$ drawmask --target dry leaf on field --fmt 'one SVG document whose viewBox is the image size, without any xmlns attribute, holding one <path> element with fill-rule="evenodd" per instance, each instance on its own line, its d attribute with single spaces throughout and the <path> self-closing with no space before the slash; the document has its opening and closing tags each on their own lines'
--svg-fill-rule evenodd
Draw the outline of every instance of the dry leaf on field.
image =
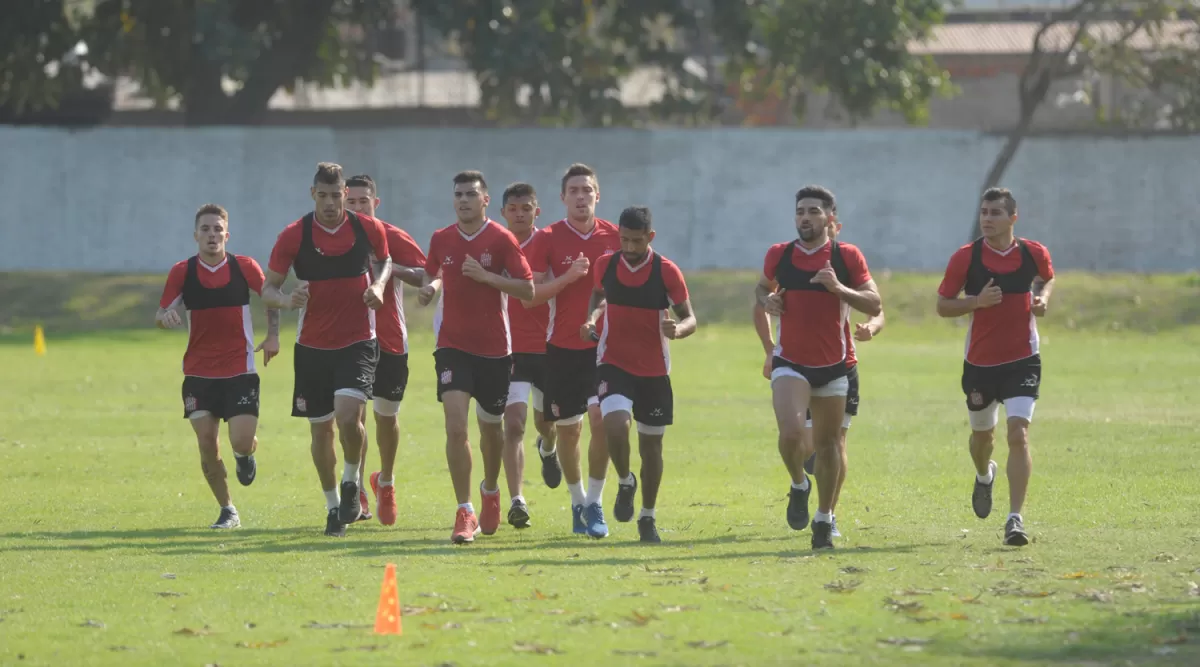
<svg viewBox="0 0 1200 667">
<path fill-rule="evenodd" d="M 1003 623 L 1014 624 L 1044 624 L 1049 621 L 1049 617 L 1027 616 L 1023 616 L 1013 619 L 1006 619 Z"/>
<path fill-rule="evenodd" d="M 909 588 L 902 591 L 898 591 L 894 594 L 899 595 L 916 596 L 920 595 L 923 596 L 932 595 L 932 591 L 924 589 L 916 588 Z"/>
<path fill-rule="evenodd" d="M 686 645 L 692 648 L 699 649 L 711 649 L 729 645 L 729 640 L 722 640 L 714 642 L 710 642 L 706 640 L 701 641 L 695 641 L 687 642 Z"/>
<path fill-rule="evenodd" d="M 386 645 L 381 645 L 377 644 L 375 645 L 367 645 L 355 647 L 342 647 L 333 649 L 333 652 L 344 652 L 352 650 L 367 651 L 376 651 L 388 648 Z M 425 646 L 424 642 L 410 645 L 410 648 L 420 648 Z"/>
<path fill-rule="evenodd" d="M 940 620 L 937 616 L 923 615 L 909 615 L 904 618 L 910 621 L 916 622 L 922 624 L 931 622 L 935 622 Z"/>
<path fill-rule="evenodd" d="M 184 596 L 185 594 L 171 591 L 162 591 L 160 592 L 156 592 L 155 595 L 160 597 L 167 598 L 175 598 Z"/>
<path fill-rule="evenodd" d="M 969 620 L 969 618 L 966 614 L 958 613 L 951 613 L 949 616 L 952 620 L 965 621 Z"/>
<path fill-rule="evenodd" d="M 1080 571 L 1078 572 L 1070 573 L 1062 575 L 1061 579 L 1071 580 L 1087 578 L 1094 578 L 1098 576 L 1097 574 Z"/>
<path fill-rule="evenodd" d="M 646 597 L 647 593 L 640 591 L 636 592 L 632 592 L 622 593 L 620 597 Z"/>
<path fill-rule="evenodd" d="M 179 635 L 192 637 L 205 636 L 212 634 L 212 632 L 208 626 L 205 626 L 198 630 L 186 627 L 180 629 L 175 631 L 174 634 Z"/>
<path fill-rule="evenodd" d="M 322 623 L 314 621 L 310 621 L 307 625 L 300 626 L 304 629 L 361 629 L 374 627 L 372 625 L 366 624 L 330 623 Z"/>
<path fill-rule="evenodd" d="M 882 638 L 877 640 L 879 644 L 895 646 L 924 646 L 932 643 L 933 639 L 922 638 L 890 637 L 888 638 Z"/>
<path fill-rule="evenodd" d="M 135 649 L 131 647 L 122 645 L 116 645 L 114 646 L 110 646 L 109 650 L 113 652 L 119 652 L 134 651 Z"/>
<path fill-rule="evenodd" d="M 325 588 L 333 590 L 346 590 L 346 586 L 338 584 L 331 582 L 325 583 Z"/>
<path fill-rule="evenodd" d="M 432 608 L 421 606 L 414 606 L 402 605 L 402 616 L 417 616 L 437 612 L 437 610 Z"/>
<path fill-rule="evenodd" d="M 163 573 L 160 578 L 164 579 L 173 580 L 177 578 L 175 574 L 171 573 Z"/>
<path fill-rule="evenodd" d="M 562 653 L 557 648 L 545 645 L 525 642 L 517 642 L 512 645 L 512 650 L 516 652 L 534 653 L 542 655 L 553 655 Z"/>
<path fill-rule="evenodd" d="M 841 568 L 840 572 L 844 574 L 859 574 L 869 572 L 869 568 L 861 568 L 853 566 L 846 566 L 848 567 Z"/>
<path fill-rule="evenodd" d="M 289 640 L 285 638 L 269 642 L 238 642 L 234 647 L 241 648 L 261 649 L 264 648 L 274 648 L 284 644 Z"/>
<path fill-rule="evenodd" d="M 555 609 L 544 612 L 548 615 L 564 615 L 570 612 L 566 610 L 560 609 Z"/>
<path fill-rule="evenodd" d="M 1093 589 L 1089 589 L 1081 593 L 1076 595 L 1076 599 L 1082 599 L 1100 603 L 1113 603 L 1113 597 L 1111 592 L 1104 591 Z"/>
<path fill-rule="evenodd" d="M 421 626 L 426 629 L 436 630 L 438 629 L 442 630 L 461 629 L 462 627 L 460 623 L 448 622 L 441 626 L 437 626 L 436 624 L 424 623 Z"/>
<path fill-rule="evenodd" d="M 595 616 L 591 615 L 585 615 L 574 618 L 567 622 L 567 625 L 574 626 L 596 623 L 599 619 Z"/>
<path fill-rule="evenodd" d="M 959 601 L 965 604 L 980 604 L 982 596 L 985 593 L 981 592 L 975 596 L 970 598 L 960 597 Z"/>
<path fill-rule="evenodd" d="M 1142 582 L 1123 582 L 1116 585 L 1116 588 L 1127 590 L 1132 593 L 1144 593 L 1148 591 L 1147 587 Z"/>
<path fill-rule="evenodd" d="M 97 620 L 93 620 L 89 619 L 80 624 L 80 627 L 84 627 L 97 628 L 102 629 L 106 627 L 104 623 Z"/>
<path fill-rule="evenodd" d="M 824 589 L 840 593 L 851 593 L 861 585 L 861 581 L 856 580 L 845 582 L 839 579 L 833 582 L 825 584 Z"/>
<path fill-rule="evenodd" d="M 647 657 L 657 657 L 657 653 L 652 651 L 624 650 L 617 649 L 612 652 L 614 655 L 644 658 Z"/>
<path fill-rule="evenodd" d="M 1157 555 L 1152 559 L 1155 562 L 1175 562 L 1179 558 L 1172 554 L 1163 552 Z"/>
<path fill-rule="evenodd" d="M 652 614 L 648 615 L 644 615 L 636 611 L 632 611 L 629 619 L 633 624 L 640 627 L 646 625 L 653 620 L 658 620 L 656 616 Z"/>
<path fill-rule="evenodd" d="M 918 601 L 906 601 L 898 600 L 888 597 L 883 599 L 885 604 L 891 611 L 899 611 L 909 613 L 915 612 L 921 610 L 924 605 Z"/>
</svg>

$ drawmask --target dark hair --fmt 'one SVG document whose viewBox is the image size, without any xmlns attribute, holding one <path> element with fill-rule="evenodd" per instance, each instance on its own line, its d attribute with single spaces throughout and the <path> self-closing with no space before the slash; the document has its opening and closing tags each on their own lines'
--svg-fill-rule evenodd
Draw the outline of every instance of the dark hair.
<svg viewBox="0 0 1200 667">
<path fill-rule="evenodd" d="M 323 184 L 332 185 L 344 184 L 344 180 L 341 166 L 337 164 L 329 162 L 322 162 L 317 165 L 317 170 L 314 176 L 313 185 Z"/>
<path fill-rule="evenodd" d="M 486 193 L 488 189 L 483 173 L 477 170 L 469 170 L 460 172 L 454 176 L 453 182 L 455 185 L 464 184 L 468 184 L 478 182 L 481 190 Z"/>
<path fill-rule="evenodd" d="M 209 203 L 201 206 L 196 212 L 194 222 L 194 226 L 198 225 L 199 219 L 205 215 L 216 215 L 227 223 L 229 219 L 228 213 L 224 207 L 214 203 Z"/>
<path fill-rule="evenodd" d="M 982 202 L 990 202 L 1003 201 L 1007 212 L 1010 216 L 1016 213 L 1017 207 L 1016 200 L 1009 189 L 997 187 L 993 187 L 988 189 L 982 194 Z"/>
<path fill-rule="evenodd" d="M 569 166 L 562 178 L 562 192 L 565 193 L 566 185 L 569 179 L 579 176 L 586 176 L 591 178 L 598 189 L 598 179 L 595 170 L 585 164 L 580 163 L 576 163 Z"/>
<path fill-rule="evenodd" d="M 363 187 L 367 189 L 369 194 L 373 197 L 377 194 L 377 190 L 375 182 L 369 175 L 363 174 L 352 176 L 346 180 L 346 187 Z"/>
<path fill-rule="evenodd" d="M 650 231 L 652 228 L 652 215 L 650 209 L 645 206 L 631 206 L 624 209 L 621 213 L 619 219 L 619 227 L 637 231 Z"/>
<path fill-rule="evenodd" d="M 531 197 L 536 201 L 537 195 L 534 187 L 530 184 L 522 182 L 514 183 L 507 187 L 502 196 L 502 206 L 507 204 L 510 198 Z"/>
<path fill-rule="evenodd" d="M 832 192 L 828 189 L 822 186 L 814 185 L 809 185 L 803 187 L 796 192 L 796 202 L 798 204 L 803 199 L 811 198 L 820 200 L 824 209 L 828 212 L 836 212 L 837 208 L 835 198 Z"/>
</svg>

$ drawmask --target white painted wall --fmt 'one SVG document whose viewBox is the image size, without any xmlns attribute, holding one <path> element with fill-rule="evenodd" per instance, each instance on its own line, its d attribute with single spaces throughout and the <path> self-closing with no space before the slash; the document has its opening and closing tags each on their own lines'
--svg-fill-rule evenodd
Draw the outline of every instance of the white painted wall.
<svg viewBox="0 0 1200 667">
<path fill-rule="evenodd" d="M 165 272 L 172 263 L 196 252 L 191 236 L 194 209 L 211 200 L 231 210 L 231 250 L 265 260 L 279 230 L 309 210 L 308 188 L 317 161 L 336 160 L 350 173 L 370 172 L 381 186 L 382 218 L 406 228 L 424 245 L 435 228 L 452 222 L 451 176 L 460 169 L 482 168 L 497 199 L 491 211 L 498 218 L 500 192 L 513 180 L 530 180 L 542 194 L 545 224 L 562 216 L 558 179 L 569 162 L 585 161 L 600 171 L 602 216 L 614 219 L 626 204 L 647 204 L 655 210 L 659 249 L 686 268 L 758 268 L 768 245 L 794 236 L 792 213 L 794 190 L 806 183 L 826 184 L 838 195 L 845 240 L 861 245 L 874 269 L 942 270 L 949 254 L 964 242 L 980 182 L 1001 140 L 971 132 L 915 130 L 812 131 L 771 129 L 613 130 L 381 129 L 342 131 L 324 128 L 106 129 L 78 131 L 0 127 L 0 151 L 10 169 L 0 177 L 0 270 L 78 270 L 112 272 Z M 1200 268 L 1200 137 L 1148 139 L 1029 139 L 1005 180 L 1018 196 L 1022 215 L 1018 233 L 1048 243 L 1059 269 L 1190 271 Z"/>
</svg>

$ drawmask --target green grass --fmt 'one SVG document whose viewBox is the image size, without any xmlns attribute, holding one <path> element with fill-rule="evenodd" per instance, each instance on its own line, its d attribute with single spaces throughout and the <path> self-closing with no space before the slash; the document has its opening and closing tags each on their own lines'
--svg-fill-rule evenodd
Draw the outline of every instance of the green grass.
<svg viewBox="0 0 1200 667">
<path fill-rule="evenodd" d="M 545 489 L 531 460 L 527 491 L 535 527 L 519 533 L 507 527 L 467 548 L 448 544 L 454 504 L 444 459 L 440 408 L 433 398 L 431 342 L 422 325 L 417 337 L 399 461 L 401 519 L 396 527 L 352 526 L 345 541 L 323 538 L 323 500 L 309 459 L 306 425 L 289 417 L 291 348 L 264 371 L 258 481 L 250 488 L 232 487 L 245 527 L 220 535 L 206 529 L 217 510 L 198 469 L 194 438 L 179 412 L 179 362 L 185 338 L 180 332 L 48 333 L 49 354 L 35 357 L 25 331 L 13 331 L 0 346 L 0 474 L 7 501 L 0 523 L 0 664 L 353 664 L 804 664 L 1019 665 L 1198 664 L 1200 651 L 1200 534 L 1195 425 L 1200 422 L 1200 328 L 1163 316 L 1155 336 L 1051 319 L 1044 334 L 1044 391 L 1033 429 L 1035 472 L 1025 516 L 1035 543 L 1021 550 L 1000 546 L 1007 486 L 1000 480 L 993 518 L 980 522 L 969 508 L 972 471 L 959 378 L 962 328 L 923 317 L 929 282 L 899 276 L 888 280 L 893 326 L 861 349 L 864 407 L 850 435 L 850 472 L 837 517 L 845 536 L 835 553 L 811 554 L 808 532 L 792 533 L 783 521 L 788 480 L 776 453 L 774 426 L 757 342 L 748 326 L 713 324 L 674 346 L 677 425 L 669 431 L 659 521 L 665 544 L 642 548 L 632 524 L 612 524 L 613 535 L 600 542 L 572 537 L 565 489 Z M 380 638 L 370 632 L 384 564 L 397 563 L 406 634 Z M 715 319 L 735 317 L 745 304 L 717 278 L 697 277 L 696 298 Z M 1193 292 L 1186 279 L 1153 278 L 1138 308 L 1151 310 L 1151 295 Z M 1068 295 L 1093 293 L 1065 281 L 1055 306 L 1077 313 Z M 1128 308 L 1115 299 L 1094 321 L 1125 321 Z M 1108 285 L 1126 295 L 1142 284 L 1133 279 Z M 616 490 L 610 473 L 606 506 Z"/>
</svg>

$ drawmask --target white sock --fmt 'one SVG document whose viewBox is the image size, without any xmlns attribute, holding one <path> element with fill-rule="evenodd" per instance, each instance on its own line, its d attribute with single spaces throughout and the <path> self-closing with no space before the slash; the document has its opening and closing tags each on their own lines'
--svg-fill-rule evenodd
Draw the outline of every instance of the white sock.
<svg viewBox="0 0 1200 667">
<path fill-rule="evenodd" d="M 1022 521 L 1023 523 L 1023 519 L 1022 516 L 1018 513 L 1012 513 L 1010 512 L 1007 519 L 1017 518 L 1017 519 Z"/>
<path fill-rule="evenodd" d="M 627 478 L 619 478 L 619 484 L 625 486 L 632 486 L 636 480 L 634 476 L 631 471 Z"/>
<path fill-rule="evenodd" d="M 598 504 L 601 502 L 605 479 L 595 479 L 589 477 L 585 503 L 587 505 Z"/>
<path fill-rule="evenodd" d="M 818 510 L 815 514 L 813 518 L 814 522 L 828 523 L 832 523 L 832 519 L 833 517 L 832 513 L 824 513 Z"/>
<path fill-rule="evenodd" d="M 556 454 L 556 447 L 549 450 L 544 450 L 540 445 L 537 450 L 542 458 L 548 458 Z M 542 445 L 543 447 L 546 441 L 542 438 Z"/>
<path fill-rule="evenodd" d="M 463 503 L 458 505 L 458 509 L 466 509 L 470 513 L 474 515 L 475 511 L 471 502 L 466 502 L 468 503 Z"/>
<path fill-rule="evenodd" d="M 480 490 L 481 494 L 488 495 L 495 495 L 499 494 L 499 488 L 491 489 L 490 490 L 486 488 L 485 483 L 481 483 Z"/>
<path fill-rule="evenodd" d="M 655 517 L 655 509 L 651 508 L 642 508 L 640 512 L 639 518 L 644 518 L 648 517 L 654 519 Z"/>
<path fill-rule="evenodd" d="M 352 463 L 345 461 L 342 482 L 353 482 L 358 483 L 359 479 L 358 475 L 359 471 L 359 462 Z"/>
<path fill-rule="evenodd" d="M 811 486 L 809 478 L 806 476 L 802 483 L 798 484 L 792 483 L 791 488 L 801 491 L 807 491 Z"/>
<path fill-rule="evenodd" d="M 567 485 L 571 500 L 573 506 L 581 506 L 585 504 L 585 495 L 583 489 L 582 483 L 568 483 Z"/>
<path fill-rule="evenodd" d="M 381 488 L 388 487 L 392 487 L 394 484 L 394 479 L 383 479 L 382 474 L 377 480 L 377 485 Z"/>
<path fill-rule="evenodd" d="M 231 504 L 227 506 L 223 506 L 222 509 L 227 510 L 228 510 L 236 515 L 237 511 L 235 507 L 231 502 Z"/>
<path fill-rule="evenodd" d="M 324 490 L 324 494 L 327 510 L 339 508 L 340 504 L 339 492 L 337 488 L 330 490 Z"/>
<path fill-rule="evenodd" d="M 993 470 L 989 464 L 988 473 L 985 475 L 981 475 L 977 474 L 976 478 L 979 483 L 986 484 L 992 484 L 994 477 Z"/>
<path fill-rule="evenodd" d="M 234 455 L 236 459 L 245 459 L 252 455 L 253 454 L 242 454 L 235 451 Z"/>
<path fill-rule="evenodd" d="M 523 495 L 517 495 L 512 498 L 512 504 L 516 504 L 519 503 L 524 504 L 526 503 L 525 499 Z"/>
</svg>

